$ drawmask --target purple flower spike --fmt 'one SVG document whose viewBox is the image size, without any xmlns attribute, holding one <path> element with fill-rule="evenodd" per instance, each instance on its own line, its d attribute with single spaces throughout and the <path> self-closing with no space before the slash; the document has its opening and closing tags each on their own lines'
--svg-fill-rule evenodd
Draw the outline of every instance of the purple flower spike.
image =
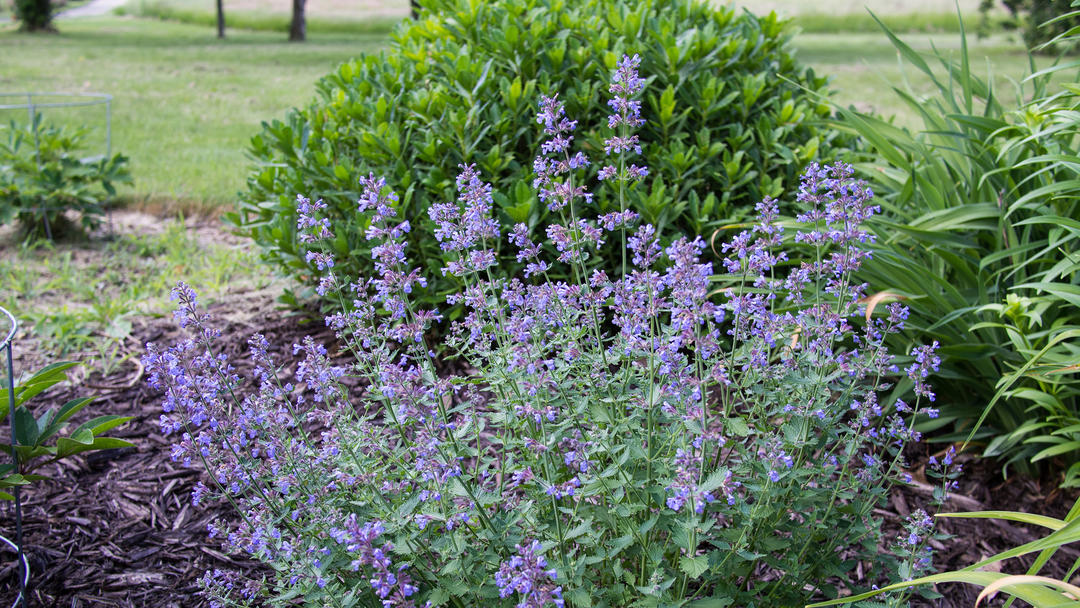
<svg viewBox="0 0 1080 608">
<path fill-rule="evenodd" d="M 477 249 L 489 243 L 493 244 L 500 234 L 498 222 L 492 218 L 493 199 L 491 185 L 481 181 L 474 165 L 460 165 L 462 170 L 457 178 L 458 202 L 432 205 L 429 209 L 429 216 L 436 225 L 435 235 L 444 251 L 457 252 L 457 257 L 449 262 L 442 273 L 458 276 L 482 271 L 495 263 L 495 252 L 490 249 Z"/>
<path fill-rule="evenodd" d="M 533 182 L 533 187 L 537 189 L 539 199 L 547 204 L 550 210 L 557 211 L 564 208 L 575 199 L 582 199 L 586 202 L 591 201 L 591 196 L 583 186 L 573 186 L 569 175 L 572 171 L 586 167 L 589 163 L 588 158 L 581 152 L 571 155 L 569 149 L 573 139 L 572 133 L 576 128 L 577 122 L 565 118 L 564 104 L 556 96 L 542 97 L 539 105 L 540 109 L 537 115 L 537 123 L 544 125 L 544 133 L 549 137 L 541 146 L 541 153 L 534 161 L 534 170 L 536 177 Z"/>
<path fill-rule="evenodd" d="M 608 126 L 619 133 L 603 141 L 605 154 L 609 156 L 613 154 L 621 155 L 629 153 L 639 155 L 643 152 L 637 135 L 630 132 L 644 124 L 644 120 L 640 116 L 641 102 L 631 98 L 644 88 L 644 79 L 639 77 L 640 56 L 630 56 L 624 55 L 619 62 L 608 90 L 614 96 L 608 103 L 614 112 L 608 118 Z M 619 169 L 613 165 L 607 165 L 600 170 L 598 177 L 601 181 L 614 179 L 622 182 L 642 179 L 649 174 L 647 168 L 631 165 L 620 173 Z"/>
</svg>

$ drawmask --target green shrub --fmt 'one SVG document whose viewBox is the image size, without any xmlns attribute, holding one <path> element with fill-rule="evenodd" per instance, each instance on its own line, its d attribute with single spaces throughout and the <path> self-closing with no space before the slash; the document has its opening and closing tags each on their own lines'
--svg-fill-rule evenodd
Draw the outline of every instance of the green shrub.
<svg viewBox="0 0 1080 608">
<path fill-rule="evenodd" d="M 114 183 L 130 183 L 131 179 L 126 166 L 127 158 L 118 154 L 111 157 L 80 157 L 77 153 L 84 148 L 85 132 L 43 124 L 38 114 L 32 124 L 22 128 L 13 122 L 6 128 L 8 138 L 0 138 L 0 225 L 17 219 L 31 236 L 41 236 L 51 227 L 64 221 L 64 212 L 70 210 L 80 212 L 83 228 L 93 228 L 99 224 L 106 198 L 115 194 Z"/>
<path fill-rule="evenodd" d="M 938 92 L 924 100 L 897 89 L 897 93 L 922 117 L 925 127 L 915 134 L 868 115 L 842 109 L 842 124 L 864 138 L 873 157 L 860 167 L 889 212 L 889 219 L 877 222 L 878 248 L 862 274 L 873 290 L 905 296 L 911 309 L 909 338 L 932 336 L 941 342 L 944 364 L 937 384 L 942 411 L 938 424 L 954 423 L 955 433 L 941 439 L 966 440 L 972 433 L 985 447 L 985 455 L 1000 456 L 1028 471 L 1032 462 L 1059 455 L 1069 465 L 1080 457 L 1080 401 L 1068 367 L 1080 354 L 1074 329 L 1080 325 L 1080 277 L 1076 272 L 1080 257 L 1080 118 L 1080 88 L 1070 85 L 1056 95 L 1048 90 L 1048 73 L 1032 77 L 1029 91 L 1018 91 L 1018 101 L 1009 109 L 990 85 L 970 72 L 966 47 L 962 45 L 959 63 L 935 55 L 949 75 L 944 78 L 890 31 L 889 36 L 909 63 L 932 78 Z M 1080 465 L 1073 465 L 1065 482 L 1075 486 L 1080 478 Z"/>
<path fill-rule="evenodd" d="M 775 196 L 792 185 L 806 161 L 832 156 L 834 134 L 816 128 L 829 109 L 799 87 L 823 93 L 826 80 L 799 66 L 790 52 L 785 24 L 774 15 L 760 17 L 682 0 L 589 0 L 570 4 L 559 0 L 429 1 L 419 20 L 400 24 L 389 52 L 348 61 L 317 84 L 317 101 L 268 124 L 252 141 L 250 153 L 257 163 L 238 211 L 227 219 L 262 246 L 266 261 L 312 286 L 316 276 L 297 243 L 295 196 L 304 192 L 327 201 L 343 275 L 371 276 L 373 266 L 363 238 L 366 222 L 356 212 L 358 178 L 374 171 L 402 192 L 401 214 L 412 223 L 409 256 L 421 261 L 431 285 L 423 303 L 434 302 L 457 286 L 438 272 L 444 261 L 426 212 L 432 204 L 453 200 L 455 167 L 472 162 L 493 182 L 499 222 L 543 225 L 547 211 L 527 184 L 533 168 L 517 159 L 531 158 L 539 142 L 532 105 L 538 94 L 560 91 L 570 118 L 589 117 L 576 132 L 595 162 L 603 152 L 602 140 L 612 134 L 603 118 L 610 97 L 602 84 L 622 52 L 641 54 L 641 71 L 650 75 L 649 94 L 643 105 L 644 162 L 655 177 L 650 187 L 629 191 L 629 205 L 669 240 L 673 234 L 703 234 L 767 196 Z M 593 202 L 601 212 L 619 208 L 608 191 L 601 188 Z M 498 271 L 505 276 L 515 265 L 513 254 L 503 250 Z M 614 260 L 619 255 L 609 247 L 599 259 Z"/>
</svg>

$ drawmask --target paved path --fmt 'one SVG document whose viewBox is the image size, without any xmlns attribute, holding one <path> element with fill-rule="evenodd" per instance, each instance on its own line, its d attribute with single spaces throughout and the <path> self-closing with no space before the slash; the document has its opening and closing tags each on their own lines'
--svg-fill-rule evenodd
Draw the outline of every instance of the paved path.
<svg viewBox="0 0 1080 608">
<path fill-rule="evenodd" d="M 54 18 L 58 19 L 101 16 L 109 14 L 115 9 L 125 4 L 130 0 L 92 0 L 89 2 L 76 8 L 61 11 L 55 14 Z M 0 24 L 10 23 L 10 17 L 0 16 Z"/>
<path fill-rule="evenodd" d="M 84 5 L 57 13 L 56 18 L 68 18 L 89 17 L 106 15 L 110 13 L 115 9 L 126 4 L 129 0 L 93 0 Z"/>
</svg>

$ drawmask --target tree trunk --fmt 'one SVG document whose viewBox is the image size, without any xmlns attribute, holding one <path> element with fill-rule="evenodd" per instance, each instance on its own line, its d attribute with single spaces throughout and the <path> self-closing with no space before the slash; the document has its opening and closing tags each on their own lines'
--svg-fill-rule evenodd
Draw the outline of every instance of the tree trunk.
<svg viewBox="0 0 1080 608">
<path fill-rule="evenodd" d="M 305 8 L 306 0 L 292 0 L 292 18 L 290 26 L 289 37 L 289 41 L 304 41 L 306 38 L 306 29 Z"/>
<path fill-rule="evenodd" d="M 50 0 L 15 0 L 14 5 L 16 19 L 20 21 L 22 30 L 31 32 L 42 31 L 55 31 L 52 22 L 52 13 Z"/>
<path fill-rule="evenodd" d="M 223 4 L 223 0 L 216 0 L 217 28 L 217 36 L 220 40 L 225 38 L 225 21 Z"/>
<path fill-rule="evenodd" d="M 410 18 L 414 20 L 418 19 L 419 5 L 418 0 L 410 0 Z"/>
</svg>

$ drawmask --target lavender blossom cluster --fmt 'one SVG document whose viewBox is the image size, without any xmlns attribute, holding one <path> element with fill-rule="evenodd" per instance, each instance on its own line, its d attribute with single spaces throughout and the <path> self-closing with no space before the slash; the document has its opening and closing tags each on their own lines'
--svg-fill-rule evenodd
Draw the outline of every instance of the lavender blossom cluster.
<svg viewBox="0 0 1080 608">
<path fill-rule="evenodd" d="M 259 583 L 215 571 L 204 579 L 214 605 L 242 605 L 258 592 L 276 605 L 347 606 L 499 606 L 680 605 L 694 598 L 720 598 L 738 605 L 801 605 L 837 565 L 837 554 L 857 552 L 877 529 L 872 509 L 903 470 L 901 447 L 918 437 L 912 426 L 925 401 L 934 399 L 925 380 L 937 365 L 932 346 L 919 350 L 906 374 L 915 385 L 914 402 L 880 403 L 878 395 L 903 374 L 885 348 L 885 336 L 902 328 L 907 313 L 899 303 L 867 316 L 865 286 L 852 280 L 874 237 L 860 225 L 879 209 L 847 165 L 807 168 L 797 198 L 805 206 L 793 237 L 786 234 L 774 200 L 760 202 L 756 223 L 719 246 L 721 274 L 706 257 L 709 249 L 700 237 L 664 242 L 628 208 L 590 219 L 589 183 L 629 188 L 649 172 L 624 160 L 640 150 L 640 60 L 634 55 L 616 65 L 605 151 L 619 159 L 591 176 L 588 155 L 573 148 L 576 125 L 555 95 L 541 99 L 537 120 L 548 137 L 534 163 L 538 196 L 561 220 L 547 227 L 548 242 L 535 243 L 528 226 L 501 227 L 494 217 L 492 190 L 473 165 L 460 167 L 456 199 L 429 209 L 444 255 L 444 271 L 465 285 L 446 302 L 463 304 L 464 314 L 445 323 L 439 311 L 417 307 L 409 295 L 427 286 L 405 253 L 410 223 L 397 220 L 397 198 L 376 175 L 362 179 L 357 212 L 370 214 L 367 236 L 378 273 L 371 277 L 337 277 L 321 203 L 298 196 L 298 231 L 324 276 L 320 291 L 341 298 L 346 311 L 325 319 L 341 341 L 334 354 L 308 338 L 292 348 L 293 362 L 273 351 L 265 336 L 251 338 L 252 378 L 239 378 L 192 290 L 177 286 L 177 319 L 193 336 L 169 348 L 149 344 L 144 361 L 152 386 L 164 392 L 162 430 L 176 437 L 173 459 L 206 468 L 210 486 L 199 485 L 191 500 L 228 499 L 238 519 L 214 523 L 210 531 L 230 548 L 273 564 L 276 577 Z M 630 259 L 620 277 L 610 277 L 595 266 L 597 248 L 619 231 Z M 504 237 L 519 252 L 520 278 L 492 279 L 494 251 Z M 576 282 L 552 281 L 547 272 L 555 261 L 570 265 Z M 438 324 L 443 344 L 428 343 Z"/>
</svg>

